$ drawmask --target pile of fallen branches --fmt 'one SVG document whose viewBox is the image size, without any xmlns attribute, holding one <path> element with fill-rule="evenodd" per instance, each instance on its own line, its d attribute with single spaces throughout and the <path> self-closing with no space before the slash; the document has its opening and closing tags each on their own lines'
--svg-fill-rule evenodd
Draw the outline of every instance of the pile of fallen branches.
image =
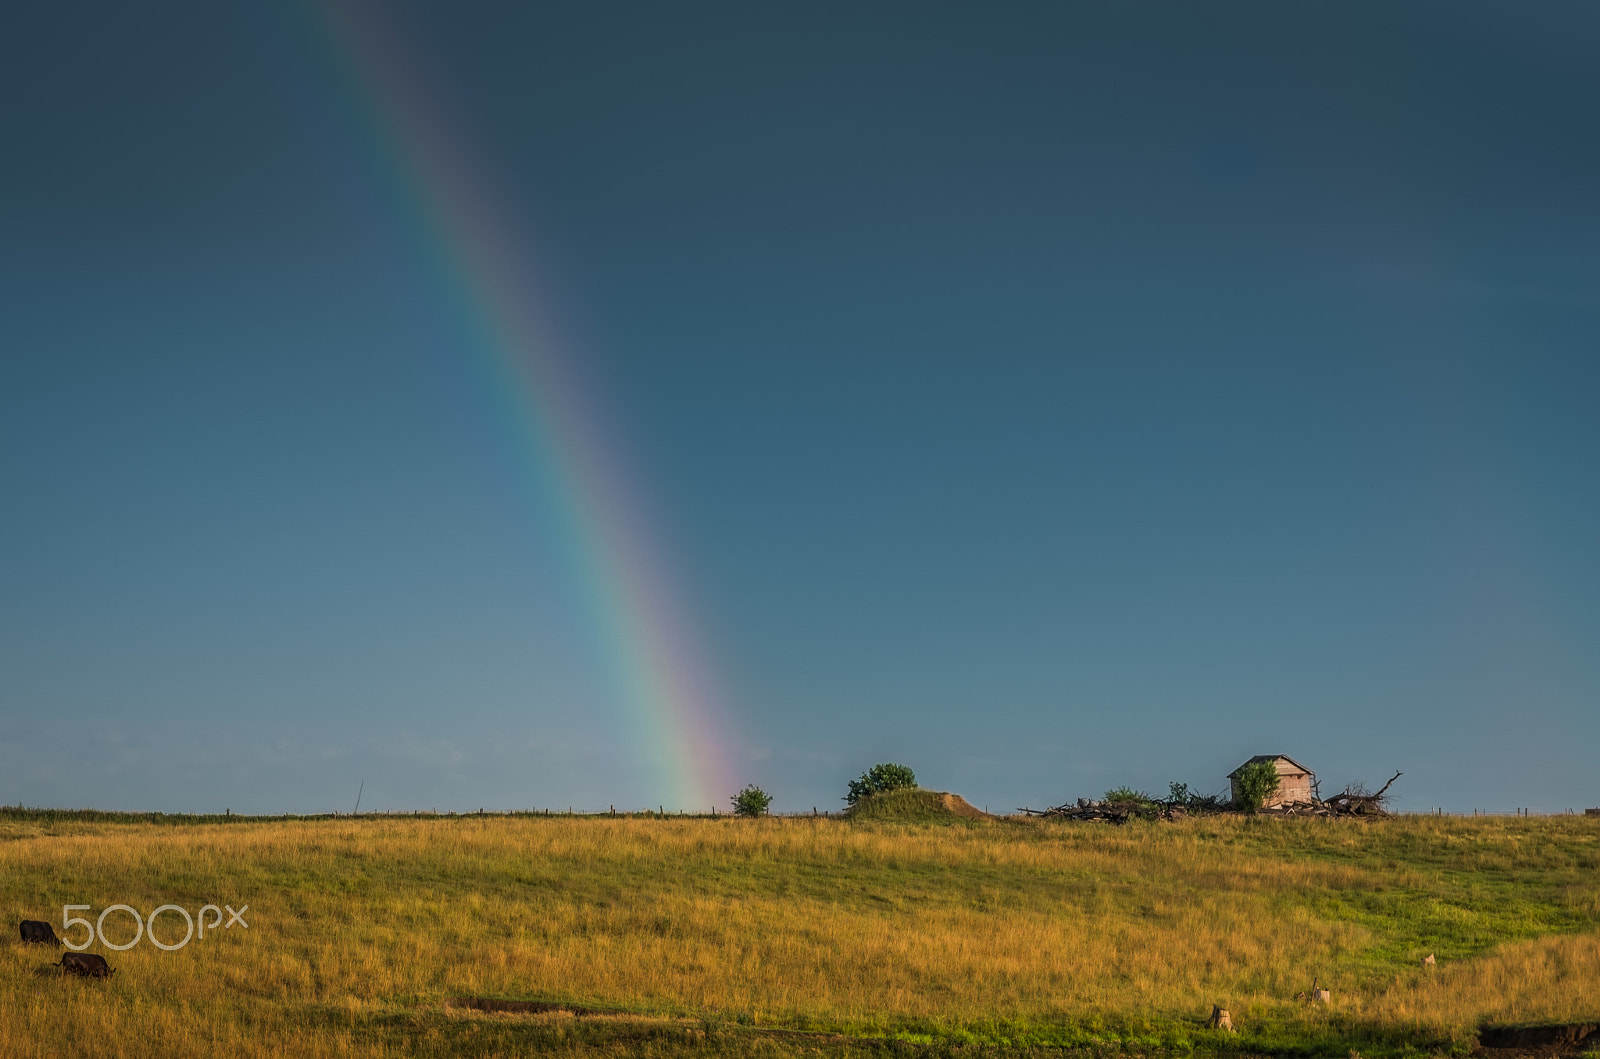
<svg viewBox="0 0 1600 1059">
<path fill-rule="evenodd" d="M 1290 817 L 1307 816 L 1326 817 L 1340 815 L 1331 810 L 1328 803 L 1314 799 L 1308 802 L 1287 802 L 1264 806 L 1257 811 L 1257 815 Z"/>
<path fill-rule="evenodd" d="M 1184 803 L 1147 801 L 1098 801 L 1084 798 L 1041 810 L 1019 807 L 1018 811 L 1028 816 L 1083 821 L 1104 821 L 1122 825 L 1131 819 L 1169 820 L 1216 812 L 1237 811 L 1213 795 Z M 1258 811 L 1262 815 L 1285 817 L 1378 817 L 1390 815 L 1385 806 L 1387 789 L 1404 773 L 1398 772 L 1375 793 L 1367 793 L 1361 785 L 1353 784 L 1343 792 L 1326 800 L 1313 797 L 1310 801 L 1282 803 L 1266 806 Z"/>
<path fill-rule="evenodd" d="M 1344 816 L 1384 816 L 1389 815 L 1385 805 L 1387 789 L 1404 773 L 1398 772 L 1375 793 L 1368 794 L 1358 785 L 1352 785 L 1343 792 L 1322 803 L 1328 810 L 1329 815 Z"/>
<path fill-rule="evenodd" d="M 1076 801 L 1040 810 L 1020 806 L 1018 811 L 1028 816 L 1086 821 L 1102 821 L 1123 825 L 1130 819 L 1170 820 L 1188 815 L 1185 806 L 1154 802 L 1128 801 L 1102 801 L 1080 798 Z"/>
<path fill-rule="evenodd" d="M 1262 807 L 1259 811 L 1260 815 L 1283 816 L 1352 817 L 1378 817 L 1390 815 L 1386 807 L 1386 792 L 1393 782 L 1404 773 L 1398 772 L 1377 792 L 1369 794 L 1361 784 L 1352 784 L 1345 791 L 1326 800 L 1314 798 L 1310 801 L 1282 803 Z"/>
</svg>

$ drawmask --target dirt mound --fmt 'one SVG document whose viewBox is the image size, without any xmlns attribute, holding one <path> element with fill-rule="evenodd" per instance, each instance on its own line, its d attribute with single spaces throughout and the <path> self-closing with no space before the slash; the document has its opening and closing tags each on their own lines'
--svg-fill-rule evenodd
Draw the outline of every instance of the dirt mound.
<svg viewBox="0 0 1600 1059">
<path fill-rule="evenodd" d="M 944 806 L 949 812 L 958 817 L 969 819 L 988 820 L 1000 820 L 1000 816 L 988 813 L 973 806 L 960 796 L 952 793 L 942 792 L 942 798 Z"/>
<path fill-rule="evenodd" d="M 846 811 L 847 818 L 859 820 L 880 820 L 910 822 L 953 822 L 959 820 L 998 820 L 1002 818 L 987 813 L 973 806 L 960 796 L 952 793 L 917 789 L 905 789 L 868 795 Z"/>
</svg>

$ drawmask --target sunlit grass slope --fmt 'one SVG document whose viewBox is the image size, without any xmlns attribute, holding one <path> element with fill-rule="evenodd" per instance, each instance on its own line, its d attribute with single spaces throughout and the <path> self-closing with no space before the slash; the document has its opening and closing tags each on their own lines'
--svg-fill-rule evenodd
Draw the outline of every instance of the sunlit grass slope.
<svg viewBox="0 0 1600 1059">
<path fill-rule="evenodd" d="M 846 817 L 854 822 L 945 823 L 993 819 L 986 813 L 953 794 L 917 788 L 913 789 L 899 789 L 867 795 L 846 810 Z"/>
<path fill-rule="evenodd" d="M 571 1054 L 867 1054 L 875 1037 L 897 1037 L 936 1052 L 952 1047 L 1232 1050 L 1333 1054 L 1463 1050 L 1479 1022 L 1600 1019 L 1600 822 L 1581 818 L 1516 820 L 1403 819 L 1377 822 L 1216 819 L 1128 827 L 975 821 L 937 825 L 887 821 L 438 818 L 182 825 L 33 819 L 0 816 L 0 908 L 12 940 L 0 946 L 0 1055 L 512 1055 L 535 1049 Z M 151 909 L 159 905 L 249 904 L 248 927 L 214 931 L 174 953 L 141 944 L 109 957 L 118 974 L 108 981 L 62 980 L 43 971 L 56 954 L 15 942 L 18 918 L 60 920 L 64 903 Z M 445 1006 L 456 995 L 546 999 L 619 1012 L 616 1018 L 479 1014 Z M 1229 1039 L 1199 1025 L 1213 1002 L 1228 1006 L 1241 1033 Z M 1291 999 L 1318 975 L 1334 1002 L 1319 1009 Z M 132 935 L 131 921 L 119 914 L 106 923 L 117 941 Z M 162 918 L 163 939 L 181 936 L 181 919 Z"/>
</svg>

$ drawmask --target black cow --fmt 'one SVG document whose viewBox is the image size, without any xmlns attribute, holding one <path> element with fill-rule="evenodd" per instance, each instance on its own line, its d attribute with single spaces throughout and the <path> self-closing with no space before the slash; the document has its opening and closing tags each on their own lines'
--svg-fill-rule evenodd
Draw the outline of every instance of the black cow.
<svg viewBox="0 0 1600 1059">
<path fill-rule="evenodd" d="M 22 920 L 20 924 L 21 940 L 26 943 L 50 944 L 59 948 L 62 944 L 49 923 L 41 921 Z"/>
<path fill-rule="evenodd" d="M 103 978 L 111 976 L 115 971 L 106 964 L 105 958 L 97 954 L 66 952 L 58 963 L 66 971 L 81 976 Z"/>
</svg>

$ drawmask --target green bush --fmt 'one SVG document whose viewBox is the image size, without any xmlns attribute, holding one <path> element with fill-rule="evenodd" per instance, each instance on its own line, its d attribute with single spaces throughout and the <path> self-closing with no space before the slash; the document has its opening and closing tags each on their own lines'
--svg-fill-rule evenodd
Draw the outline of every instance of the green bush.
<svg viewBox="0 0 1600 1059">
<path fill-rule="evenodd" d="M 1260 810 L 1268 797 L 1278 789 L 1280 780 L 1275 764 L 1271 761 L 1259 761 L 1244 767 L 1236 777 L 1237 801 L 1240 808 L 1248 812 L 1255 812 Z"/>
<path fill-rule="evenodd" d="M 1147 793 L 1127 786 L 1122 786 L 1105 791 L 1104 801 L 1108 802 L 1131 803 L 1142 805 L 1155 805 L 1157 800 Z"/>
<path fill-rule="evenodd" d="M 759 817 L 766 813 L 773 797 L 757 786 L 747 785 L 732 798 L 734 815 L 748 818 Z"/>
<path fill-rule="evenodd" d="M 917 785 L 915 775 L 909 767 L 897 764 L 880 763 L 872 767 L 859 778 L 849 783 L 847 796 L 843 800 L 853 806 L 865 796 L 900 789 L 914 789 Z"/>
</svg>

